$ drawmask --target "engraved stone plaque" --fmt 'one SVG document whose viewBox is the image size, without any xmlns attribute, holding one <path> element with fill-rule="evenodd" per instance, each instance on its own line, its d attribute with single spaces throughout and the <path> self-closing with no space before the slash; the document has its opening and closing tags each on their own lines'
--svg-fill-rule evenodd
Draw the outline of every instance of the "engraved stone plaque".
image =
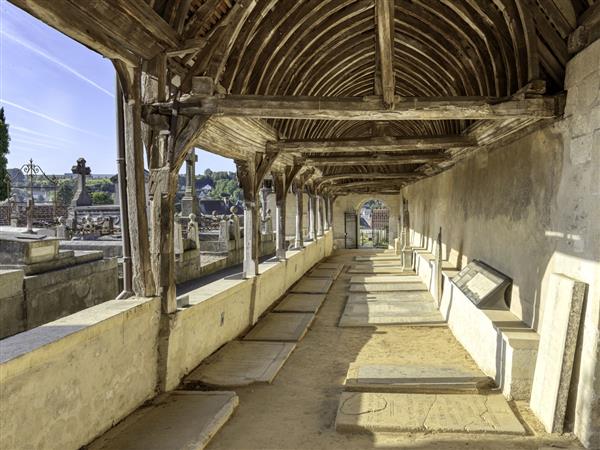
<svg viewBox="0 0 600 450">
<path fill-rule="evenodd" d="M 507 309 L 507 305 L 505 299 L 507 289 L 512 283 L 511 279 L 482 262 L 477 260 L 473 260 L 465 267 L 452 279 L 452 283 L 473 303 L 480 308 L 489 309 Z"/>
</svg>

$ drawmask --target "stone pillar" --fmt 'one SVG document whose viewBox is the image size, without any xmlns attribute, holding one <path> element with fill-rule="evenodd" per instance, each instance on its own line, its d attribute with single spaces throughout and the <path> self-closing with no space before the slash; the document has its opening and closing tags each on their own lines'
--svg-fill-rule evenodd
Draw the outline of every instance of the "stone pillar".
<svg viewBox="0 0 600 450">
<path fill-rule="evenodd" d="M 197 216 L 199 212 L 198 200 L 196 190 L 196 186 L 195 165 L 197 161 L 197 156 L 193 148 L 186 158 L 186 178 L 185 193 L 181 200 L 181 212 L 183 216 L 189 216 L 189 214 L 194 214 Z"/>
<path fill-rule="evenodd" d="M 322 208 L 323 204 L 322 197 L 318 196 L 315 197 L 316 220 L 316 236 L 319 237 L 323 236 L 323 213 Z"/>
<path fill-rule="evenodd" d="M 253 252 L 257 237 L 254 232 L 257 228 L 256 219 L 256 203 L 249 201 L 244 201 L 244 247 L 243 270 L 243 277 L 248 278 L 255 277 L 258 273 L 258 260 L 253 259 Z"/>
<path fill-rule="evenodd" d="M 333 199 L 330 197 L 329 196 L 327 200 L 328 204 L 328 218 L 329 216 L 328 223 L 330 228 L 334 227 L 333 226 Z"/>
<path fill-rule="evenodd" d="M 308 207 L 308 211 L 309 215 L 308 219 L 309 223 L 308 236 L 308 240 L 316 240 L 316 205 L 315 196 L 309 193 L 308 198 L 309 202 Z"/>
<path fill-rule="evenodd" d="M 174 251 L 175 255 L 180 255 L 184 253 L 183 232 L 179 214 L 175 214 L 174 219 Z"/>
<path fill-rule="evenodd" d="M 281 260 L 285 260 L 286 256 L 286 231 L 285 227 L 286 217 L 286 208 L 285 195 L 283 201 L 278 201 L 276 205 L 276 254 L 277 258 Z"/>
<path fill-rule="evenodd" d="M 302 190 L 299 186 L 295 186 L 294 190 L 296 199 L 296 221 L 295 238 L 294 249 L 301 249 L 303 246 L 303 195 Z"/>
<path fill-rule="evenodd" d="M 265 224 L 267 220 L 268 203 L 268 195 L 271 191 L 271 189 L 267 187 L 265 183 L 263 183 L 263 185 L 260 190 L 261 210 L 260 208 L 261 217 L 261 221 L 264 225 Z M 265 232 L 264 228 L 262 231 Z"/>
<path fill-rule="evenodd" d="M 326 231 L 330 229 L 329 218 L 329 201 L 328 197 L 323 197 L 323 212 L 324 230 L 327 230 Z"/>
</svg>

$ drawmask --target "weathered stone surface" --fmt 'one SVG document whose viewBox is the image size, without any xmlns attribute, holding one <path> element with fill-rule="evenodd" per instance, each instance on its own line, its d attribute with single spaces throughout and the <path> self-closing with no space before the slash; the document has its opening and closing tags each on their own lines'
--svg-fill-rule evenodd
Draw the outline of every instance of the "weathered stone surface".
<svg viewBox="0 0 600 450">
<path fill-rule="evenodd" d="M 127 418 L 94 442 L 89 446 L 89 450 L 132 450 L 203 449 L 230 417 L 238 404 L 238 396 L 233 392 L 205 392 L 177 391 L 153 401 L 151 406 L 141 408 Z"/>
<path fill-rule="evenodd" d="M 560 274 L 552 274 L 543 318 L 540 333 L 540 339 L 533 381 L 530 404 L 533 411 L 540 419 L 547 431 L 561 433 L 563 429 L 572 371 L 582 312 L 582 307 L 586 290 L 586 284 Z"/>
<path fill-rule="evenodd" d="M 0 237 L 0 264 L 7 265 L 26 265 L 44 262 L 54 260 L 58 255 L 59 239 L 46 237 L 43 239 L 29 239 L 21 238 L 15 235 L 7 234 L 3 233 Z"/>
<path fill-rule="evenodd" d="M 422 282 L 421 278 L 410 272 L 406 272 L 400 275 L 369 275 L 371 276 L 360 275 L 352 276 L 350 280 L 350 284 L 379 284 L 409 282 L 411 283 Z"/>
<path fill-rule="evenodd" d="M 23 284 L 24 274 L 22 270 L 0 270 L 0 339 L 20 332 L 25 330 L 26 326 L 24 304 Z"/>
<path fill-rule="evenodd" d="M 336 419 L 336 430 L 341 431 L 408 432 L 420 431 L 500 433 L 505 434 L 525 434 L 525 430 L 502 395 L 452 394 L 361 393 L 344 392 L 341 397 Z"/>
<path fill-rule="evenodd" d="M 275 312 L 297 312 L 316 313 L 326 298 L 326 294 L 288 294 L 274 309 Z"/>
<path fill-rule="evenodd" d="M 304 337 L 315 316 L 314 314 L 304 313 L 270 313 L 259 321 L 244 338 L 245 341 L 277 341 L 298 342 Z"/>
<path fill-rule="evenodd" d="M 341 270 L 343 270 L 344 264 L 329 262 L 325 262 L 323 263 L 319 263 L 317 266 L 317 267 L 325 269 L 334 269 L 338 268 Z"/>
<path fill-rule="evenodd" d="M 333 279 L 329 278 L 315 278 L 305 277 L 298 282 L 290 291 L 292 293 L 327 293 L 333 283 Z"/>
<path fill-rule="evenodd" d="M 368 261 L 395 261 L 400 264 L 400 259 L 398 256 L 394 255 L 376 255 L 374 256 L 356 256 L 354 259 L 361 262 Z"/>
<path fill-rule="evenodd" d="M 355 391 L 398 392 L 417 392 L 426 393 L 473 390 L 489 387 L 492 383 L 491 379 L 487 377 L 479 370 L 470 370 L 436 366 L 415 366 L 399 364 L 366 364 L 352 363 L 349 367 L 345 382 L 346 389 Z"/>
<path fill-rule="evenodd" d="M 427 289 L 426 285 L 420 281 L 415 282 L 393 283 L 381 283 L 359 284 L 355 283 L 350 285 L 349 292 L 391 292 L 414 291 L 426 291 Z"/>
<path fill-rule="evenodd" d="M 248 385 L 254 383 L 271 383 L 297 345 L 293 343 L 273 342 L 231 341 L 206 360 L 189 375 L 185 378 L 184 383 L 191 383 L 200 382 L 209 385 L 227 387 Z"/>
<path fill-rule="evenodd" d="M 370 265 L 364 264 L 357 264 L 349 267 L 348 273 L 365 274 L 399 274 L 407 271 L 411 269 L 403 269 L 402 266 L 395 265 L 377 266 Z"/>
<path fill-rule="evenodd" d="M 309 272 L 307 276 L 311 278 L 328 278 L 334 280 L 339 276 L 340 271 L 339 267 L 338 269 L 328 269 L 318 268 L 318 267 Z"/>
</svg>

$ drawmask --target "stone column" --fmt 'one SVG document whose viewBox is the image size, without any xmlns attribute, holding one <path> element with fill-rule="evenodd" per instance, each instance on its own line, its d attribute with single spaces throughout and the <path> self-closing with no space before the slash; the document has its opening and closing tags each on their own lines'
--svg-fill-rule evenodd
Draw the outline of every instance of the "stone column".
<svg viewBox="0 0 600 450">
<path fill-rule="evenodd" d="M 309 202 L 308 207 L 308 211 L 309 215 L 308 219 L 309 223 L 308 236 L 308 240 L 312 241 L 316 239 L 316 205 L 315 196 L 309 193 L 308 198 Z"/>
<path fill-rule="evenodd" d="M 296 185 L 294 189 L 296 200 L 296 218 L 295 241 L 294 248 L 299 249 L 303 248 L 303 196 L 302 189 Z"/>
<path fill-rule="evenodd" d="M 286 258 L 286 248 L 285 244 L 286 240 L 286 232 L 285 228 L 286 216 L 286 208 L 285 195 L 283 201 L 278 201 L 276 204 L 276 255 L 278 259 L 283 260 Z"/>
<path fill-rule="evenodd" d="M 253 260 L 253 250 L 256 243 L 257 236 L 255 236 L 255 230 L 257 229 L 256 218 L 256 202 L 246 201 L 244 203 L 244 234 L 243 238 L 244 246 L 243 271 L 243 277 L 248 278 L 255 277 L 258 273 L 258 260 Z"/>
<path fill-rule="evenodd" d="M 197 162 L 197 156 L 194 149 L 188 154 L 186 161 L 186 183 L 184 195 L 181 200 L 181 212 L 183 216 L 189 216 L 189 214 L 195 214 L 197 217 L 199 213 L 198 200 L 196 190 L 195 163 Z"/>
<path fill-rule="evenodd" d="M 316 220 L 316 236 L 319 237 L 323 236 L 323 218 L 322 203 L 323 205 L 322 197 L 318 196 L 315 197 Z"/>
</svg>

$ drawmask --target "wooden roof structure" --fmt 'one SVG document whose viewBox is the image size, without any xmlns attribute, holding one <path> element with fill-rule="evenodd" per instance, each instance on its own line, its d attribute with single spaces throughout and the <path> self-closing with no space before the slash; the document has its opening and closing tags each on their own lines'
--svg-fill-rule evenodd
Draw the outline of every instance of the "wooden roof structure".
<svg viewBox="0 0 600 450">
<path fill-rule="evenodd" d="M 83 2 L 76 0 L 9 0 L 38 18 L 112 60 L 120 73 L 137 68 L 150 79 L 142 82 L 143 119 L 156 128 L 160 115 L 168 121 L 173 110 L 203 131 L 189 130 L 185 148 L 192 144 L 241 160 L 269 149 L 279 155 L 273 162 L 275 168 L 300 163 L 314 168 L 321 188 L 339 193 L 385 189 L 395 191 L 405 184 L 444 169 L 475 148 L 492 144 L 535 123 L 560 116 L 565 65 L 571 54 L 595 36 L 588 24 L 597 25 L 598 1 L 588 0 L 99 0 Z"/>
</svg>

